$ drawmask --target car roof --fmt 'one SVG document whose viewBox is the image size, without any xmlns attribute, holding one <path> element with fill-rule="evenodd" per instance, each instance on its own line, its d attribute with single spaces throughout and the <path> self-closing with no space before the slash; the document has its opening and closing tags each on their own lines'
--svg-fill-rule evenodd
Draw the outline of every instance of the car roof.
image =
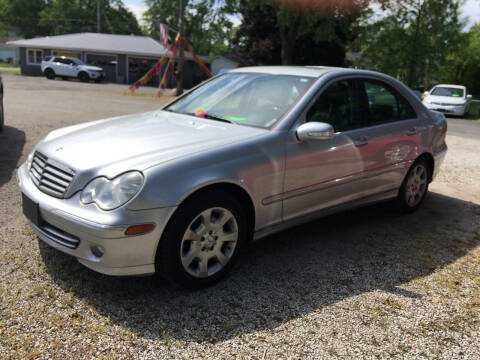
<svg viewBox="0 0 480 360">
<path fill-rule="evenodd" d="M 353 70 L 355 69 L 338 68 L 334 67 L 316 66 L 253 66 L 251 67 L 242 67 L 231 70 L 230 73 L 262 73 L 276 75 L 289 75 L 300 76 L 313 77 L 317 78 L 323 75 L 328 72 L 336 71 L 349 70 Z"/>
</svg>

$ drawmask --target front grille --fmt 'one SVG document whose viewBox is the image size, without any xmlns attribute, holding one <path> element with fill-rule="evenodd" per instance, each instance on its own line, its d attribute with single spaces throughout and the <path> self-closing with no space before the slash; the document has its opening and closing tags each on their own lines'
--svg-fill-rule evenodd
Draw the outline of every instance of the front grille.
<svg viewBox="0 0 480 360">
<path fill-rule="evenodd" d="M 70 184 L 73 179 L 75 172 L 54 161 L 50 160 L 44 155 L 38 152 L 35 152 L 30 169 L 29 169 L 31 178 L 37 187 L 43 192 L 58 198 L 63 198 L 65 195 Z"/>
<path fill-rule="evenodd" d="M 47 223 L 45 223 L 39 227 L 49 238 L 51 240 L 59 244 L 72 249 L 76 249 L 80 243 L 80 239 L 77 237 L 64 231 L 57 228 Z"/>
</svg>

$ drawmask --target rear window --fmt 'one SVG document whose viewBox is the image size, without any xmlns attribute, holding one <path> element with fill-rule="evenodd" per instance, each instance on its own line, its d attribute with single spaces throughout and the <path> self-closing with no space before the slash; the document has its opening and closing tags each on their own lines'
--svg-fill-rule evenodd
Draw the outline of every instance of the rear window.
<svg viewBox="0 0 480 360">
<path fill-rule="evenodd" d="M 46 56 L 44 59 L 44 61 L 50 61 L 52 58 L 52 56 Z"/>
</svg>

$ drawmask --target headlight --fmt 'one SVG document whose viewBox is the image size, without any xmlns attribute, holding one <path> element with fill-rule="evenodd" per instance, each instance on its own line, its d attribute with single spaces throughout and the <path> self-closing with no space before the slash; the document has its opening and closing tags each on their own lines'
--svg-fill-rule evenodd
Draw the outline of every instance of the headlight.
<svg viewBox="0 0 480 360">
<path fill-rule="evenodd" d="M 96 203 L 102 210 L 112 210 L 123 205 L 135 196 L 143 185 L 144 177 L 139 171 L 130 171 L 110 180 L 105 177 L 100 177 L 93 180 L 83 189 L 80 198 L 82 203 L 85 204 Z"/>
<path fill-rule="evenodd" d="M 35 152 L 35 150 L 31 150 L 33 151 L 28 155 L 26 163 L 27 169 L 28 170 L 30 169 L 32 164 Z"/>
</svg>

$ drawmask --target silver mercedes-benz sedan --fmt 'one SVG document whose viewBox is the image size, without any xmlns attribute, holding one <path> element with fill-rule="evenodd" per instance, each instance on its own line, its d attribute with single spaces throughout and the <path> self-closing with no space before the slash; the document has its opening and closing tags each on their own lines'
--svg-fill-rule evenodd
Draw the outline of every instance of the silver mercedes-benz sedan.
<svg viewBox="0 0 480 360">
<path fill-rule="evenodd" d="M 443 114 L 427 110 L 412 91 L 393 78 L 375 72 L 325 67 L 253 67 L 237 69 L 211 79 L 178 98 L 159 111 L 102 120 L 55 130 L 34 147 L 26 162 L 18 169 L 18 180 L 23 195 L 23 211 L 39 238 L 54 248 L 74 256 L 84 265 L 98 272 L 113 275 L 138 275 L 158 273 L 172 282 L 188 288 L 199 288 L 216 282 L 228 272 L 247 242 L 318 217 L 345 209 L 392 199 L 406 212 L 412 212 L 420 206 L 446 154 L 446 122 Z"/>
</svg>

